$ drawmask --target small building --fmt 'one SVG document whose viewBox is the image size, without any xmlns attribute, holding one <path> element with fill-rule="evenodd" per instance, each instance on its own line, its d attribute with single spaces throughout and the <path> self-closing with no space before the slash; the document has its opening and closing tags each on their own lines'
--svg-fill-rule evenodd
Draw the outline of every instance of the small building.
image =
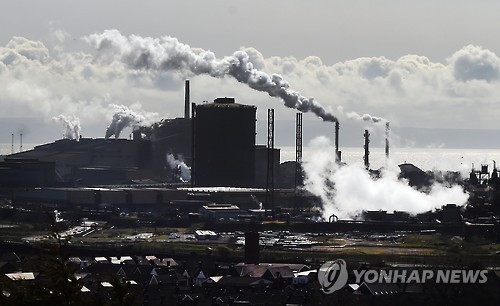
<svg viewBox="0 0 500 306">
<path fill-rule="evenodd" d="M 203 218 L 215 220 L 226 219 L 238 219 L 238 216 L 248 214 L 248 212 L 241 210 L 238 206 L 230 204 L 213 204 L 209 205 L 205 205 L 199 209 L 199 213 Z"/>
</svg>

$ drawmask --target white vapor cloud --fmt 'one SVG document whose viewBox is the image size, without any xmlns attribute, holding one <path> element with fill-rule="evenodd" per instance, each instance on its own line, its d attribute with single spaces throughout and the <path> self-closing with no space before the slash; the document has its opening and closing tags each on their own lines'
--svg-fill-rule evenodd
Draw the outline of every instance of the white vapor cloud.
<svg viewBox="0 0 500 306">
<path fill-rule="evenodd" d="M 133 69 L 151 71 L 155 73 L 172 70 L 176 70 L 190 74 L 199 75 L 208 75 L 216 78 L 231 77 L 255 90 L 268 93 L 269 96 L 281 98 L 287 107 L 294 108 L 303 112 L 312 112 L 325 121 L 337 121 L 336 117 L 325 109 L 321 104 L 312 98 L 304 97 L 298 92 L 291 89 L 289 84 L 281 75 L 275 74 L 270 75 L 260 70 L 256 69 L 250 60 L 250 56 L 244 51 L 236 51 L 231 55 L 218 60 L 213 52 L 193 49 L 189 46 L 179 42 L 177 38 L 167 36 L 156 39 L 148 37 L 144 38 L 134 35 L 126 37 L 116 30 L 109 30 L 102 33 L 87 36 L 85 40 L 98 51 L 98 59 L 105 63 L 112 63 L 119 61 Z"/>
<path fill-rule="evenodd" d="M 166 157 L 166 161 L 169 166 L 172 170 L 178 171 L 179 178 L 184 182 L 189 182 L 191 179 L 191 171 L 190 167 L 187 166 L 184 161 L 176 159 L 173 154 L 167 154 Z"/>
<path fill-rule="evenodd" d="M 59 122 L 63 125 L 63 132 L 64 138 L 69 139 L 74 139 L 78 140 L 80 136 L 81 130 L 80 122 L 79 118 L 78 118 L 74 116 L 66 116 L 61 114 L 61 115 L 52 118 L 54 121 Z"/>
<path fill-rule="evenodd" d="M 135 111 L 131 109 L 124 105 L 119 105 L 111 104 L 110 106 L 114 109 L 114 113 L 112 117 L 111 122 L 108 126 L 105 133 L 105 140 L 114 135 L 118 139 L 123 129 L 128 127 L 132 127 L 146 126 L 150 125 L 159 119 L 157 113 L 153 113 L 142 111 L 140 110 L 141 106 L 136 104 L 134 105 L 136 109 L 140 109 Z"/>
<path fill-rule="evenodd" d="M 389 166 L 384 170 L 381 178 L 373 179 L 360 163 L 339 167 L 335 162 L 334 148 L 326 137 L 318 137 L 311 142 L 312 156 L 304 165 L 304 170 L 306 174 L 305 189 L 320 198 L 322 202 L 322 217 L 327 220 L 333 213 L 340 218 L 347 219 L 355 218 L 361 214 L 363 210 L 405 211 L 414 215 L 440 208 L 444 205 L 451 203 L 462 205 L 466 203 L 468 196 L 459 185 L 448 188 L 436 183 L 431 188 L 428 194 L 416 190 L 408 185 L 406 181 L 398 180 L 399 168 L 394 166 Z"/>
</svg>

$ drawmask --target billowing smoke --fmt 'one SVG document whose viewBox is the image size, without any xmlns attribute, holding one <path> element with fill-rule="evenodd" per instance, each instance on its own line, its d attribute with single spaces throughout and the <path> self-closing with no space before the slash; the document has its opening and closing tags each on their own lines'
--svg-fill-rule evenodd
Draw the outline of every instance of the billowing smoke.
<svg viewBox="0 0 500 306">
<path fill-rule="evenodd" d="M 171 169 L 173 169 L 178 174 L 180 179 L 184 182 L 189 182 L 191 179 L 191 173 L 190 168 L 186 165 L 184 161 L 178 160 L 175 158 L 173 154 L 167 154 L 166 159 L 167 162 Z"/>
<path fill-rule="evenodd" d="M 79 118 L 78 118 L 74 116 L 66 116 L 61 114 L 61 115 L 52 118 L 52 120 L 58 122 L 62 123 L 63 127 L 63 137 L 66 139 L 74 139 L 78 140 L 80 136 L 81 129 L 80 122 Z"/>
<path fill-rule="evenodd" d="M 114 108 L 114 112 L 111 123 L 109 125 L 106 130 L 105 137 L 107 139 L 113 135 L 117 138 L 119 138 L 120 134 L 124 128 L 129 127 L 142 126 L 150 124 L 155 119 L 149 117 L 157 115 L 154 113 L 148 113 L 144 112 L 140 113 L 134 111 L 124 105 L 119 105 L 111 104 L 111 107 Z"/>
<path fill-rule="evenodd" d="M 308 98 L 289 88 L 289 83 L 277 74 L 269 75 L 255 68 L 248 54 L 243 51 L 237 51 L 231 55 L 218 60 L 213 52 L 203 50 L 196 53 L 190 46 L 179 42 L 176 38 L 166 36 L 158 39 L 133 35 L 126 37 L 116 30 L 108 30 L 100 34 L 95 34 L 85 37 L 86 41 L 99 52 L 98 58 L 104 62 L 119 60 L 133 69 L 157 72 L 169 70 L 179 70 L 197 75 L 204 74 L 219 78 L 230 76 L 242 83 L 247 84 L 250 88 L 267 93 L 271 96 L 281 98 L 287 107 L 296 109 L 305 112 L 312 112 L 325 121 L 334 122 L 338 119 L 313 98 Z"/>
<path fill-rule="evenodd" d="M 436 183 L 431 187 L 429 193 L 420 192 L 410 186 L 404 181 L 398 179 L 399 167 L 390 166 L 382 171 L 382 176 L 377 179 L 373 179 L 361 164 L 344 166 L 340 167 L 335 163 L 335 150 L 326 137 L 318 137 L 311 142 L 312 154 L 309 159 L 304 165 L 306 175 L 305 188 L 313 194 L 321 198 L 323 207 L 322 216 L 327 220 L 333 213 L 340 218 L 354 218 L 360 215 L 363 210 L 405 211 L 414 214 L 430 211 L 450 203 L 461 205 L 466 203 L 468 196 L 459 185 L 449 188 Z"/>
</svg>

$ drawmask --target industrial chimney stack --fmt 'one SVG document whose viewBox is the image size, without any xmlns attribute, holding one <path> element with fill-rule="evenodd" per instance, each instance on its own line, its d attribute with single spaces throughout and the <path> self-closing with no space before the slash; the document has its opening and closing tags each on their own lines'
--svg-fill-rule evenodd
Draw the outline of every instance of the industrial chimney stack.
<svg viewBox="0 0 500 306">
<path fill-rule="evenodd" d="M 385 139 L 385 151 L 386 159 L 389 159 L 389 135 L 390 133 L 389 122 L 386 122 Z"/>
<path fill-rule="evenodd" d="M 190 87 L 189 80 L 186 80 L 185 83 L 185 111 L 184 118 L 186 119 L 190 118 Z"/>
<path fill-rule="evenodd" d="M 370 135 L 368 131 L 369 130 L 365 130 L 364 135 L 364 164 L 366 169 L 368 170 L 370 165 L 369 162 L 369 144 L 370 140 L 369 139 Z"/>
<path fill-rule="evenodd" d="M 335 123 L 335 159 L 336 163 L 340 163 L 341 161 L 341 151 L 339 151 L 339 123 L 337 120 Z"/>
</svg>

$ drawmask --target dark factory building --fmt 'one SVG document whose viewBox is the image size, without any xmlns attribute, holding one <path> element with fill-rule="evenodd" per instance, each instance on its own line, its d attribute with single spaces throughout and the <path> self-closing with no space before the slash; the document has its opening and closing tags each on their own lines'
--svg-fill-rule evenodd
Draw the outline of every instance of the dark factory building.
<svg viewBox="0 0 500 306">
<path fill-rule="evenodd" d="M 193 187 L 249 187 L 266 188 L 268 177 L 268 148 L 264 145 L 256 146 L 256 106 L 236 103 L 234 98 L 218 98 L 212 103 L 193 104 L 193 118 L 189 118 L 189 103 L 187 94 L 185 104 L 185 118 L 164 119 L 149 126 L 133 127 L 132 139 L 113 139 L 97 138 L 63 139 L 37 146 L 33 149 L 11 155 L 10 158 L 32 159 L 55 164 L 55 172 L 58 186 L 75 187 L 87 187 L 107 185 L 126 185 L 133 181 L 149 179 L 158 183 L 178 183 Z M 294 188 L 290 177 L 294 177 L 290 171 L 281 171 L 279 149 L 273 148 L 274 185 L 278 188 Z M 8 183 L 20 187 L 25 186 L 16 180 Z M 36 186 L 45 186 L 37 182 Z M 3 176 L 9 181 L 9 176 Z"/>
<path fill-rule="evenodd" d="M 151 145 L 150 141 L 136 140 L 132 141 L 125 139 L 100 139 L 82 138 L 78 140 L 62 139 L 51 143 L 38 146 L 31 150 L 11 155 L 11 159 L 34 159 L 52 164 L 60 182 L 72 183 L 76 186 L 89 186 L 97 184 L 119 184 L 131 179 L 151 178 Z M 21 187 L 24 185 L 12 181 L 12 183 Z M 39 184 L 36 186 L 44 186 Z"/>
<path fill-rule="evenodd" d="M 196 106 L 194 122 L 195 135 L 194 142 L 195 161 L 194 166 L 194 182 L 195 186 L 250 187 L 255 185 L 255 144 L 256 122 L 256 107 L 235 103 L 235 98 L 218 98 L 212 103 L 202 104 Z"/>
<path fill-rule="evenodd" d="M 0 162 L 0 187 L 17 187 L 21 186 L 26 187 L 34 187 L 53 186 L 56 182 L 55 162 L 46 162 L 35 159 L 11 158 L 6 158 L 4 161 Z"/>
</svg>

